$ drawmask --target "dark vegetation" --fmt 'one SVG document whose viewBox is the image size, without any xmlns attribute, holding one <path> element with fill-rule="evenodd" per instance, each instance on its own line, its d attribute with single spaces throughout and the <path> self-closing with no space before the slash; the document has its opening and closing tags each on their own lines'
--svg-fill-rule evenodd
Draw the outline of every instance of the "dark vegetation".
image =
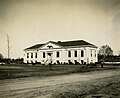
<svg viewBox="0 0 120 98">
<path fill-rule="evenodd" d="M 36 76 L 40 77 L 49 76 L 60 75 L 64 74 L 77 73 L 88 72 L 93 71 L 104 70 L 113 68 L 113 66 L 101 68 L 101 66 L 93 67 L 85 65 L 52 65 L 52 69 L 50 71 L 49 66 L 50 65 L 42 65 L 38 64 L 34 65 L 30 64 L 7 64 L 3 65 L 0 65 L 0 79 L 7 79 L 16 78 L 29 77 Z"/>
<path fill-rule="evenodd" d="M 102 55 L 98 55 L 98 60 L 99 62 L 104 59 L 105 62 L 120 62 L 120 56 L 114 56 L 116 55 L 112 56 L 114 55 L 110 56 L 105 56 L 105 57 Z"/>
<path fill-rule="evenodd" d="M 23 58 L 12 59 L 8 58 L 0 58 L 0 62 L 2 62 L 6 64 L 23 64 Z"/>
</svg>

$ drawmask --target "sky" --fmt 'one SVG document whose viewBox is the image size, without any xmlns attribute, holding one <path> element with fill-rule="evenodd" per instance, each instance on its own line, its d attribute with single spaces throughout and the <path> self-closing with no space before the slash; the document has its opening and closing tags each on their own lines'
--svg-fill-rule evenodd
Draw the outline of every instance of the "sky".
<svg viewBox="0 0 120 98">
<path fill-rule="evenodd" d="M 50 41 L 59 41 L 80 40 L 84 40 L 96 45 L 100 48 L 103 45 L 108 45 L 113 49 L 114 53 L 114 54 L 118 54 L 118 51 L 120 51 L 120 0 L 0 0 L 0 53 L 5 57 L 7 57 L 7 41 L 6 34 L 10 35 L 9 36 L 10 44 L 10 57 L 13 58 L 23 57 L 23 51 L 26 47 L 27 48 L 36 44 L 44 43 Z"/>
</svg>

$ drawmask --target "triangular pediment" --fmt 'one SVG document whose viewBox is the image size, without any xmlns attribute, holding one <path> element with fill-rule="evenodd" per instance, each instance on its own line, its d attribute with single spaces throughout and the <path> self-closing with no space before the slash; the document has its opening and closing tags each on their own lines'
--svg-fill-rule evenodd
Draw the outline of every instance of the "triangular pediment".
<svg viewBox="0 0 120 98">
<path fill-rule="evenodd" d="M 53 49 L 57 48 L 61 48 L 63 47 L 54 42 L 50 41 L 48 42 L 41 47 L 39 48 L 42 49 L 48 49 L 53 48 Z"/>
</svg>

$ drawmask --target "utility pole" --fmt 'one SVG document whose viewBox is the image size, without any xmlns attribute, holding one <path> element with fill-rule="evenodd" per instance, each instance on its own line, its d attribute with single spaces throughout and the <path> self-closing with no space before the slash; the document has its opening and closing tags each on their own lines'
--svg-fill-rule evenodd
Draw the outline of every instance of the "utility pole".
<svg viewBox="0 0 120 98">
<path fill-rule="evenodd" d="M 9 35 L 7 34 L 6 33 L 7 39 L 7 46 L 8 58 L 7 63 L 9 63 L 10 55 L 10 45 L 9 41 L 10 43 L 9 39 Z M 10 74 L 9 67 L 8 65 L 8 71 L 7 76 L 9 77 Z"/>
</svg>

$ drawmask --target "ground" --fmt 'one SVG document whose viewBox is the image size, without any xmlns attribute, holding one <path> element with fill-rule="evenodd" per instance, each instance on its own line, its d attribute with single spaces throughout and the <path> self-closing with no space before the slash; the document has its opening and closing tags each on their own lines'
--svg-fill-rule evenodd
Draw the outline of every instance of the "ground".
<svg viewBox="0 0 120 98">
<path fill-rule="evenodd" d="M 117 69 L 105 70 L 97 71 L 82 73 L 74 73 L 66 75 L 53 76 L 47 77 L 30 77 L 24 78 L 10 79 L 0 80 L 0 98 L 120 98 L 120 70 L 119 68 Z"/>
<path fill-rule="evenodd" d="M 99 67 L 95 68 L 86 67 L 86 65 L 53 65 L 51 70 L 50 71 L 49 65 L 39 65 L 41 64 L 36 65 L 20 64 L 9 64 L 5 65 L 0 65 L 0 79 L 11 79 L 15 78 L 28 77 L 33 77 L 35 76 L 40 77 L 53 76 L 58 75 L 62 75 L 74 73 L 78 73 L 87 72 L 99 70 L 114 69 L 116 69 L 114 68 L 119 66 L 117 65 L 116 64 L 113 68 L 113 64 L 111 67 L 110 64 L 108 68 L 108 66 L 104 66 L 104 68 Z"/>
</svg>

